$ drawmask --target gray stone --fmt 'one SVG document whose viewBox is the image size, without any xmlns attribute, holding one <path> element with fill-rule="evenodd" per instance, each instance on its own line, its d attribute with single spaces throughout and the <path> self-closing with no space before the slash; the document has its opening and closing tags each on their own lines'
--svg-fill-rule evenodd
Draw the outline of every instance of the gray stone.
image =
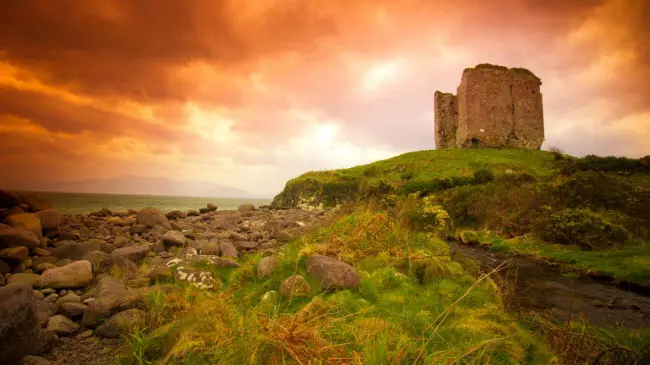
<svg viewBox="0 0 650 365">
<path fill-rule="evenodd" d="M 82 303 L 74 302 L 64 302 L 59 307 L 59 312 L 67 317 L 72 318 L 81 318 L 86 310 L 87 305 Z"/>
<path fill-rule="evenodd" d="M 280 294 L 284 296 L 289 298 L 293 298 L 303 296 L 307 296 L 311 293 L 311 288 L 308 282 L 302 276 L 298 275 L 293 275 L 281 282 L 280 290 Z"/>
<path fill-rule="evenodd" d="M 60 259 L 81 260 L 86 253 L 94 251 L 101 249 L 100 240 L 92 239 L 84 242 L 75 242 L 67 241 L 55 248 L 52 254 L 55 257 Z"/>
<path fill-rule="evenodd" d="M 228 241 L 221 241 L 220 243 L 220 247 L 221 255 L 224 257 L 238 258 L 238 253 L 236 248 L 235 247 L 232 242 Z"/>
<path fill-rule="evenodd" d="M 86 286 L 91 282 L 93 277 L 92 270 L 92 266 L 90 262 L 85 260 L 76 261 L 65 266 L 51 269 L 44 271 L 41 275 L 41 281 L 40 283 L 42 287 L 61 288 L 76 288 Z"/>
<path fill-rule="evenodd" d="M 160 289 L 155 287 L 127 290 L 125 286 L 121 281 L 109 276 L 103 276 L 98 282 L 96 289 L 96 299 L 89 302 L 81 322 L 85 327 L 96 327 L 101 319 L 105 319 L 123 310 L 129 309 L 144 305 L 146 299 L 151 291 Z"/>
<path fill-rule="evenodd" d="M 39 244 L 39 237 L 32 232 L 27 231 L 20 229 L 13 228 L 0 231 L 0 248 L 25 246 L 30 250 L 35 249 Z"/>
<path fill-rule="evenodd" d="M 21 283 L 12 283 L 0 288 L 0 345 L 0 358 L 3 364 L 16 364 L 26 355 L 36 352 L 40 344 L 40 331 L 36 305 L 37 301 L 33 294 L 31 287 Z"/>
<path fill-rule="evenodd" d="M 148 252 L 150 251 L 149 246 L 143 245 L 137 246 L 128 246 L 116 249 L 111 253 L 112 256 L 117 257 L 123 257 L 128 259 L 136 263 L 140 262 L 141 260 L 145 258 Z"/>
<path fill-rule="evenodd" d="M 41 224 L 42 230 L 47 231 L 56 231 L 58 228 L 60 219 L 60 215 L 58 211 L 54 209 L 45 209 L 34 214 L 39 220 Z"/>
<path fill-rule="evenodd" d="M 146 314 L 144 311 L 137 309 L 128 309 L 112 316 L 95 330 L 96 335 L 107 338 L 118 338 L 122 335 L 127 335 L 145 326 L 146 318 Z"/>
<path fill-rule="evenodd" d="M 48 321 L 46 329 L 55 333 L 61 336 L 67 336 L 74 333 L 79 329 L 79 325 L 74 322 L 68 318 L 62 315 L 56 315 L 51 317 Z"/>
<path fill-rule="evenodd" d="M 172 229 L 169 221 L 165 215 L 157 209 L 153 208 L 146 208 L 139 211 L 136 216 L 136 224 L 142 224 L 148 228 L 152 228 L 156 226 L 160 226 L 166 229 Z"/>
<path fill-rule="evenodd" d="M 257 268 L 257 276 L 260 278 L 266 278 L 270 276 L 278 267 L 279 263 L 278 259 L 272 256 L 267 257 L 263 257 L 258 263 Z"/>
<path fill-rule="evenodd" d="M 360 282 L 359 276 L 353 267 L 339 260 L 330 257 L 319 255 L 313 255 L 308 258 L 306 264 L 308 274 L 321 280 L 321 288 L 324 290 L 354 288 L 358 286 Z"/>
<path fill-rule="evenodd" d="M 187 240 L 185 236 L 180 232 L 176 231 L 168 231 L 163 235 L 162 239 L 163 243 L 167 246 L 183 246 L 185 245 Z"/>
</svg>

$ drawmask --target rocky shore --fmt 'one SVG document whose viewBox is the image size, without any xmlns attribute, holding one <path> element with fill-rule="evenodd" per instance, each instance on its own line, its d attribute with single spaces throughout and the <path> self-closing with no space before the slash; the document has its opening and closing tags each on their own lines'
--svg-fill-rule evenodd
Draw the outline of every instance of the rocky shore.
<svg viewBox="0 0 650 365">
<path fill-rule="evenodd" d="M 333 217 L 334 210 L 310 211 L 295 209 L 274 209 L 246 204 L 239 206 L 238 210 L 221 211 L 212 203 L 196 211 L 164 213 L 154 208 L 146 208 L 139 211 L 115 212 L 105 209 L 85 215 L 63 215 L 34 196 L 0 192 L 0 244 L 0 364 L 106 364 L 114 361 L 116 351 L 120 348 L 122 331 L 129 324 L 143 320 L 145 301 L 156 291 L 167 291 L 173 283 L 184 283 L 203 289 L 218 289 L 223 283 L 208 270 L 192 264 L 199 262 L 209 262 L 219 267 L 239 267 L 238 259 L 243 255 L 262 252 L 266 256 L 272 256 L 277 247 Z M 260 261 L 258 276 L 273 269 L 274 259 Z"/>
</svg>

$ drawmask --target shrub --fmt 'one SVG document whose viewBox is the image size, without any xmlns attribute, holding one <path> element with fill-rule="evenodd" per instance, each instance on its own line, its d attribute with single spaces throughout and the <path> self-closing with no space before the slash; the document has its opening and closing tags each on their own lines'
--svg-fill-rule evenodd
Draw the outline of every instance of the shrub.
<svg viewBox="0 0 650 365">
<path fill-rule="evenodd" d="M 377 167 L 378 166 L 373 164 L 371 165 L 370 165 L 363 170 L 362 175 L 365 177 L 372 177 L 376 176 L 378 171 Z"/>
<path fill-rule="evenodd" d="M 593 155 L 589 155 L 583 158 L 573 159 L 565 161 L 561 171 L 565 174 L 572 174 L 581 171 L 596 171 L 605 172 L 628 173 L 650 173 L 650 155 L 640 159 L 635 159 L 623 157 L 617 157 L 611 156 L 605 157 L 601 157 Z"/>
<path fill-rule="evenodd" d="M 494 174 L 491 170 L 483 168 L 480 169 L 476 171 L 475 171 L 473 175 L 475 184 L 483 184 L 488 183 L 494 180 Z"/>
<path fill-rule="evenodd" d="M 424 181 L 422 180 L 412 180 L 403 185 L 399 189 L 399 193 L 402 195 L 406 195 L 414 193 L 418 193 L 422 196 L 428 195 L 440 191 L 462 186 L 471 185 L 475 181 L 473 177 L 465 177 L 456 176 L 452 177 L 436 178 Z"/>
<path fill-rule="evenodd" d="M 440 234 L 446 232 L 450 225 L 450 219 L 449 215 L 441 206 L 437 205 L 432 197 L 424 197 L 421 202 L 414 207 L 409 216 L 411 222 L 418 228 L 431 233 Z"/>
<path fill-rule="evenodd" d="M 461 231 L 459 234 L 459 240 L 464 244 L 466 244 L 471 245 L 480 243 L 480 241 L 478 236 L 475 232 L 471 231 Z"/>
<path fill-rule="evenodd" d="M 558 212 L 552 213 L 547 217 L 540 219 L 537 223 L 535 229 L 536 233 L 544 240 L 557 243 L 566 244 L 576 244 L 585 249 L 597 249 L 609 247 L 625 243 L 630 237 L 629 232 L 619 225 L 613 224 L 591 211 L 586 209 L 566 209 Z"/>
</svg>

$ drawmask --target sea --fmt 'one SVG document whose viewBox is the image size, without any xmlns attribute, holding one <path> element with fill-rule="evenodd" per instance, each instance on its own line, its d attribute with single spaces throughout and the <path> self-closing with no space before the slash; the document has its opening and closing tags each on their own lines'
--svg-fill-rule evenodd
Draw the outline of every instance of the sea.
<svg viewBox="0 0 650 365">
<path fill-rule="evenodd" d="M 165 212 L 175 210 L 186 211 L 191 209 L 196 210 L 210 203 L 216 204 L 219 210 L 234 210 L 241 204 L 250 203 L 256 206 L 271 204 L 271 199 L 227 198 L 203 197 L 169 196 L 136 195 L 114 194 L 82 193 L 44 192 L 37 192 L 38 197 L 49 203 L 60 212 L 64 214 L 85 214 L 105 208 L 114 211 L 126 211 L 130 209 L 137 210 L 148 207 L 153 207 Z"/>
</svg>

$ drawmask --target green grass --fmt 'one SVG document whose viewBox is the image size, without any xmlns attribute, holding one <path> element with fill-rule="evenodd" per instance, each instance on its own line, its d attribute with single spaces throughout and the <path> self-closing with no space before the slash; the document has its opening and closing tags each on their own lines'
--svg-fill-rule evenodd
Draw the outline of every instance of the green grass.
<svg viewBox="0 0 650 365">
<path fill-rule="evenodd" d="M 133 336 L 128 342 L 128 353 L 120 358 L 120 364 L 228 364 L 232 363 L 253 364 L 334 363 L 367 364 L 485 364 L 547 364 L 555 357 L 541 339 L 526 329 L 504 311 L 499 291 L 489 277 L 478 279 L 449 257 L 449 250 L 445 243 L 426 234 L 413 232 L 401 222 L 375 210 L 352 214 L 285 247 L 278 253 L 279 267 L 267 280 L 255 277 L 255 266 L 261 255 L 247 256 L 239 269 L 217 274 L 222 277 L 225 287 L 211 294 L 180 286 L 168 294 L 155 294 L 149 302 L 150 328 Z M 361 278 L 361 285 L 356 289 L 322 293 L 316 280 L 306 275 L 304 257 L 315 253 L 338 257 L 354 266 Z M 305 275 L 313 288 L 309 296 L 291 299 L 267 293 L 279 290 L 280 283 L 292 274 Z"/>
<path fill-rule="evenodd" d="M 546 259 L 562 263 L 587 273 L 611 276 L 619 280 L 624 280 L 646 285 L 650 285 L 650 243 L 631 244 L 617 248 L 592 251 L 585 251 L 576 246 L 546 243 L 530 237 L 525 236 L 512 239 L 502 239 L 498 238 L 485 241 L 493 250 L 503 252 L 516 252 L 537 259 Z"/>
</svg>

